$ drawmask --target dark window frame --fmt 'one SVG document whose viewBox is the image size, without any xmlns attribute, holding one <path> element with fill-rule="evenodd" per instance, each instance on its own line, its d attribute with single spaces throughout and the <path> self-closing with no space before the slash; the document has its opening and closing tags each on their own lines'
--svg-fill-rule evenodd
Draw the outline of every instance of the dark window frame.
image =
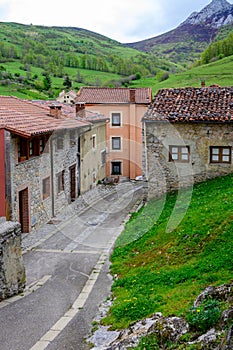
<svg viewBox="0 0 233 350">
<path fill-rule="evenodd" d="M 230 146 L 210 146 L 210 164 L 231 164 L 232 162 L 232 147 Z M 223 152 L 224 150 L 228 150 L 229 152 L 229 154 L 224 154 Z M 223 157 L 228 157 L 229 160 L 227 161 L 223 160 Z M 218 156 L 219 159 L 218 160 L 214 159 L 213 160 L 214 156 Z M 220 152 L 218 153 L 214 153 L 214 149 L 216 149 Z"/>
<path fill-rule="evenodd" d="M 111 164 L 111 175 L 122 175 L 122 162 L 120 161 L 112 161 Z M 119 171 L 114 170 L 114 166 L 117 167 L 118 167 Z"/>
<path fill-rule="evenodd" d="M 57 192 L 58 194 L 64 191 L 65 184 L 64 179 L 65 172 L 64 170 L 62 171 L 61 172 L 57 174 Z"/>
<path fill-rule="evenodd" d="M 121 114 L 120 112 L 112 112 L 111 115 L 111 126 L 114 127 L 120 127 L 121 125 L 121 117 L 122 119 Z M 115 121 L 115 117 L 116 119 L 119 118 L 119 121 Z"/>
<path fill-rule="evenodd" d="M 103 150 L 101 153 L 101 164 L 104 165 L 106 164 L 106 157 L 107 155 L 106 150 Z"/>
<path fill-rule="evenodd" d="M 50 176 L 47 177 L 42 180 L 42 194 L 43 200 L 45 200 L 51 196 L 51 181 Z"/>
<path fill-rule="evenodd" d="M 58 135 L 56 141 L 56 149 L 57 151 L 65 149 L 64 148 L 64 135 Z"/>
<path fill-rule="evenodd" d="M 31 139 L 27 139 L 22 137 L 19 137 L 18 144 L 18 162 L 21 162 L 37 156 L 39 156 L 44 153 L 48 153 L 49 151 L 49 145 L 48 141 L 49 137 L 47 136 L 43 136 L 39 137 L 36 137 Z"/>
<path fill-rule="evenodd" d="M 121 137 L 116 136 L 112 136 L 114 137 L 111 137 L 111 146 L 112 150 L 116 151 L 117 150 L 121 150 L 122 147 L 121 142 L 122 144 Z M 115 147 L 114 145 L 114 141 L 117 141 L 115 140 L 119 140 L 119 147 Z"/>
<path fill-rule="evenodd" d="M 169 145 L 169 162 L 173 162 L 186 163 L 186 164 L 190 162 L 190 146 L 178 145 Z M 177 148 L 177 153 L 173 152 L 173 148 Z M 183 158 L 184 155 L 188 155 L 188 158 L 186 159 Z M 177 155 L 177 159 L 174 159 L 174 155 Z M 187 152 L 183 152 L 183 149 L 186 149 Z"/>
</svg>

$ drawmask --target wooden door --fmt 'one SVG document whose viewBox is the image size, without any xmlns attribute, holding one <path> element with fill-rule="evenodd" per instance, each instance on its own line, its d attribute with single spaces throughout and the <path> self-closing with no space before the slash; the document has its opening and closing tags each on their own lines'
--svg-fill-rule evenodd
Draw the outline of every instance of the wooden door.
<svg viewBox="0 0 233 350">
<path fill-rule="evenodd" d="M 19 221 L 21 225 L 21 230 L 23 233 L 27 233 L 30 231 L 29 226 L 29 203 L 28 192 L 28 188 L 25 189 L 19 192 Z"/>
<path fill-rule="evenodd" d="M 70 168 L 70 197 L 71 201 L 74 201 L 76 197 L 76 165 L 75 165 L 71 167 Z"/>
</svg>

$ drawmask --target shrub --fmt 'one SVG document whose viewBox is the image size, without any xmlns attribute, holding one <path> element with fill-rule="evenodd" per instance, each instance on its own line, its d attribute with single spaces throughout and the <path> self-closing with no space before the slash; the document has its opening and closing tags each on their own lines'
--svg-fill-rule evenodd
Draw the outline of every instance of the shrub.
<svg viewBox="0 0 233 350">
<path fill-rule="evenodd" d="M 216 325 L 220 317 L 221 312 L 220 309 L 220 304 L 217 300 L 213 299 L 207 299 L 198 307 L 192 307 L 186 317 L 191 327 L 198 331 L 205 332 L 207 331 L 215 325 Z"/>
</svg>

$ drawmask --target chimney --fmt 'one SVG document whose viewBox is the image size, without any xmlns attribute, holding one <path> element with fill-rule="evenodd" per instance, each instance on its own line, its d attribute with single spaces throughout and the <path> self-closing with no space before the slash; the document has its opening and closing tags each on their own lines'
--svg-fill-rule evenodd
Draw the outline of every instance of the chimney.
<svg viewBox="0 0 233 350">
<path fill-rule="evenodd" d="M 130 89 L 130 103 L 135 103 L 136 101 L 136 89 Z"/>
<path fill-rule="evenodd" d="M 49 106 L 50 110 L 50 116 L 56 119 L 61 119 L 62 114 L 61 112 L 62 106 L 55 104 L 53 104 Z"/>
<path fill-rule="evenodd" d="M 75 104 L 76 110 L 76 117 L 83 118 L 85 118 L 85 104 L 84 102 L 80 102 Z"/>
</svg>

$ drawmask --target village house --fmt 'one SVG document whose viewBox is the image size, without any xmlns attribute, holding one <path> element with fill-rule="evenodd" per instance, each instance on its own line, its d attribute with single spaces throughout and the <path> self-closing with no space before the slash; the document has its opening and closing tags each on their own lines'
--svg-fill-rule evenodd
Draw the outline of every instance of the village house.
<svg viewBox="0 0 233 350">
<path fill-rule="evenodd" d="M 105 140 L 106 136 L 106 118 L 102 116 L 91 115 L 91 121 L 76 118 L 74 109 L 72 113 L 66 109 L 66 113 L 62 113 L 62 106 L 58 104 L 43 105 L 38 102 L 25 101 L 14 97 L 0 96 L 0 149 L 1 153 L 0 166 L 0 215 L 12 221 L 19 221 L 23 232 L 29 232 L 55 216 L 66 206 L 77 198 L 77 196 L 96 185 L 97 181 L 106 175 L 106 167 L 101 152 L 105 152 L 106 148 Z M 93 142 L 93 136 L 95 136 L 95 148 Z"/>
<path fill-rule="evenodd" d="M 143 117 L 143 162 L 144 178 L 148 183 L 148 188 L 149 198 L 170 190 L 178 189 L 184 186 L 189 186 L 194 183 L 203 181 L 207 179 L 233 173 L 233 87 L 227 87 L 209 86 L 211 87 L 191 88 L 161 89 L 155 97 L 151 106 Z"/>
<path fill-rule="evenodd" d="M 76 97 L 76 92 L 75 90 L 71 90 L 67 92 L 64 89 L 63 91 L 59 93 L 59 95 L 56 100 L 61 103 L 67 104 L 69 105 L 73 105 Z"/>
<path fill-rule="evenodd" d="M 114 88 L 92 87 L 81 87 L 75 100 L 77 113 L 83 109 L 90 110 L 97 113 L 103 114 L 109 118 L 110 122 L 106 124 L 107 151 L 106 158 L 106 170 L 107 176 L 124 179 L 134 179 L 138 176 L 142 176 L 142 127 L 141 120 L 152 100 L 152 92 L 150 88 L 138 88 L 134 89 L 128 88 Z"/>
</svg>

